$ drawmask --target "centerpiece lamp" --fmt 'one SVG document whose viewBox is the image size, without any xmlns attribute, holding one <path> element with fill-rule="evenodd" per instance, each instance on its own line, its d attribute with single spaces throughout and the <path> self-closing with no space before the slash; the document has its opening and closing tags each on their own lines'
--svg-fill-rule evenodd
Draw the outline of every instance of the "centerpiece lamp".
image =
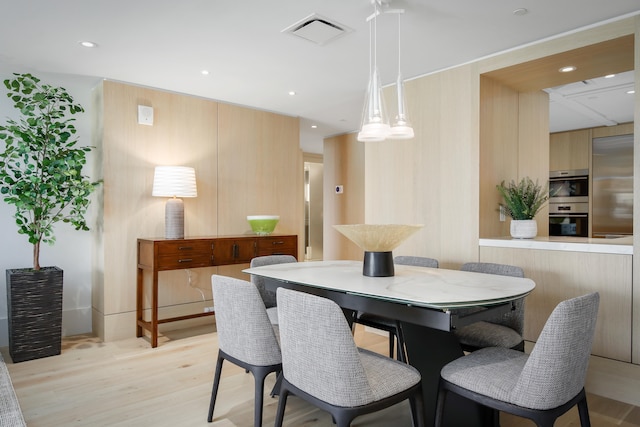
<svg viewBox="0 0 640 427">
<path fill-rule="evenodd" d="M 392 251 L 417 231 L 423 227 L 423 225 L 379 224 L 353 224 L 351 225 L 334 225 L 333 227 L 364 250 L 363 275 L 374 277 L 388 277 L 395 275 Z"/>
</svg>

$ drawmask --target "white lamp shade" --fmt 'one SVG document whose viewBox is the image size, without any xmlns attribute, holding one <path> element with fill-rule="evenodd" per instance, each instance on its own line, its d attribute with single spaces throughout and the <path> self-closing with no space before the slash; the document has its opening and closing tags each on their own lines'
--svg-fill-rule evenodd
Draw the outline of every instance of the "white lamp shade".
<svg viewBox="0 0 640 427">
<path fill-rule="evenodd" d="M 373 142 L 384 141 L 387 137 L 390 131 L 389 125 L 384 123 L 370 123 L 362 126 L 362 130 L 358 133 L 357 140 L 363 142 Z"/>
<path fill-rule="evenodd" d="M 414 138 L 414 129 L 410 126 L 396 125 L 391 127 L 390 133 L 388 137 L 390 139 L 410 139 Z"/>
<path fill-rule="evenodd" d="M 382 141 L 386 139 L 390 131 L 379 77 L 376 66 L 374 67 L 369 84 L 364 106 L 361 130 L 358 134 L 357 139 L 362 142 Z"/>
<path fill-rule="evenodd" d="M 404 83 L 400 72 L 399 71 L 396 84 L 397 106 L 397 113 L 391 124 L 389 136 L 390 139 L 410 139 L 414 137 L 414 131 L 408 119 L 406 112 L 404 89 Z"/>
<path fill-rule="evenodd" d="M 178 166 L 157 166 L 155 169 L 152 196 L 167 197 L 197 197 L 197 190 L 195 174 L 195 169 L 190 167 Z"/>
</svg>

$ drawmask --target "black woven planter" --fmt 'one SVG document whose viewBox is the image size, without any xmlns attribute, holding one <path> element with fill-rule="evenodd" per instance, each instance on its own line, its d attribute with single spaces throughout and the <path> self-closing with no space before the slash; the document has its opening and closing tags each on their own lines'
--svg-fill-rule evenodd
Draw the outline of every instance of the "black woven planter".
<svg viewBox="0 0 640 427">
<path fill-rule="evenodd" d="M 14 363 L 61 354 L 62 315 L 63 271 L 57 267 L 45 267 L 38 271 L 30 269 L 6 269 L 8 321 L 9 329 L 9 353 Z"/>
</svg>

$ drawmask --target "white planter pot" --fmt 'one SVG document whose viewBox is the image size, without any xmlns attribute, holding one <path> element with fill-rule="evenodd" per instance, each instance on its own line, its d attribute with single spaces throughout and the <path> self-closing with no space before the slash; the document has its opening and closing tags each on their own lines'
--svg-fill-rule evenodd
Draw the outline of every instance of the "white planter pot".
<svg viewBox="0 0 640 427">
<path fill-rule="evenodd" d="M 537 233 L 537 223 L 535 219 L 530 220 L 512 220 L 510 226 L 510 233 L 513 238 L 522 239 L 527 239 L 536 237 Z"/>
</svg>

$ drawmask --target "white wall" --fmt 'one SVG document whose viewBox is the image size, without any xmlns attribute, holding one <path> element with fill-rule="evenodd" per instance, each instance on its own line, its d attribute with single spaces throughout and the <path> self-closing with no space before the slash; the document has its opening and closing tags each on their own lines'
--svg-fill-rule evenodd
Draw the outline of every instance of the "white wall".
<svg viewBox="0 0 640 427">
<path fill-rule="evenodd" d="M 40 262 L 42 266 L 58 266 L 64 270 L 63 312 L 63 335 L 71 335 L 91 332 L 91 290 L 92 238 L 90 232 L 76 231 L 68 224 L 59 224 L 56 228 L 56 242 L 54 246 L 42 245 L 41 249 Z M 13 217 L 15 211 L 13 206 L 0 200 L 0 234 L 2 241 L 0 248 L 0 346 L 8 346 L 8 329 L 6 298 L 6 279 L 4 271 L 11 268 L 32 267 L 32 246 L 24 235 L 19 235 Z M 0 60 L 0 82 L 12 77 L 14 72 L 21 73 L 30 72 L 47 84 L 64 87 L 85 109 L 85 113 L 76 116 L 75 124 L 82 145 L 91 145 L 91 91 L 102 79 L 39 72 L 22 67 L 14 66 Z M 11 101 L 6 95 L 6 88 L 2 82 L 0 89 L 0 123 L 6 123 L 6 117 L 18 118 Z M 89 211 L 90 227 L 93 227 L 98 206 L 93 203 Z M 90 157 L 84 173 L 94 179 L 98 179 L 93 174 L 93 161 Z"/>
</svg>

